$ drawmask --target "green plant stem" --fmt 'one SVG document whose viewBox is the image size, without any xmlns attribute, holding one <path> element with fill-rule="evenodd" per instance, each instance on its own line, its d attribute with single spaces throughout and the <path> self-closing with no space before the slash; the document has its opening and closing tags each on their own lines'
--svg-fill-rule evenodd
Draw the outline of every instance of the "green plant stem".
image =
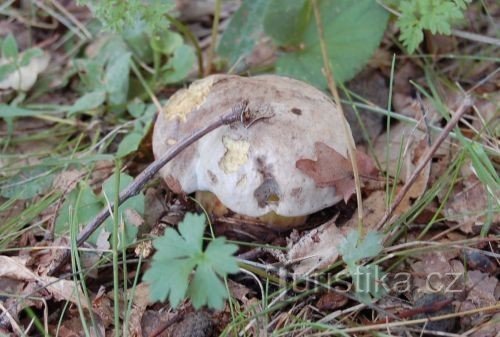
<svg viewBox="0 0 500 337">
<path fill-rule="evenodd" d="M 205 70 L 204 75 L 208 75 L 211 73 L 213 64 L 213 60 L 215 53 L 215 47 L 217 43 L 218 28 L 219 26 L 221 7 L 221 0 L 216 0 L 215 5 L 214 15 L 212 28 L 211 35 L 211 41 L 207 56 L 207 67 Z"/>
<path fill-rule="evenodd" d="M 363 231 L 363 211 L 361 189 L 361 183 L 355 153 L 355 143 L 343 111 L 336 85 L 335 84 L 334 75 L 330 64 L 323 32 L 323 28 L 317 0 L 312 0 L 312 5 L 316 21 L 316 25 L 318 32 L 321 51 L 326 79 L 327 79 L 328 87 L 334 98 L 335 102 L 343 117 L 342 120 L 342 125 L 344 129 L 344 133 L 346 136 L 346 141 L 348 149 L 348 153 L 352 166 L 356 192 L 358 211 L 358 228 L 361 235 Z"/>
<path fill-rule="evenodd" d="M 112 241 L 113 273 L 113 280 L 114 310 L 114 331 L 116 337 L 120 337 L 120 308 L 119 301 L 120 303 L 119 292 L 119 275 L 118 256 L 119 252 L 118 249 L 118 245 L 119 231 L 121 219 L 118 218 L 119 214 L 119 201 L 120 183 L 120 179 L 121 161 L 118 159 L 115 166 L 115 196 L 113 206 L 113 224 Z"/>
</svg>

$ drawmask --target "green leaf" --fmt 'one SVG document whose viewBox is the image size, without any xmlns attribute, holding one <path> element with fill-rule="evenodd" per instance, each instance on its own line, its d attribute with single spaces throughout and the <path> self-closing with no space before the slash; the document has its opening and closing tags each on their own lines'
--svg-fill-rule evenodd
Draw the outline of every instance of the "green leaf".
<svg viewBox="0 0 500 337">
<path fill-rule="evenodd" d="M 150 39 L 147 29 L 147 24 L 141 21 L 137 21 L 132 25 L 127 27 L 122 34 L 123 39 L 125 40 L 128 46 L 137 58 L 141 60 L 145 63 L 151 63 L 153 59 L 153 55 L 152 48 L 150 43 L 144 43 Z"/>
<path fill-rule="evenodd" d="M 144 133 L 139 130 L 134 130 L 126 135 L 121 141 L 119 145 L 117 150 L 116 155 L 119 158 L 127 156 L 127 155 L 132 153 L 138 149 L 141 142 L 144 136 Z"/>
<path fill-rule="evenodd" d="M 26 117 L 47 114 L 47 111 L 42 111 L 23 108 L 15 106 L 13 106 L 5 104 L 0 104 L 0 118 Z"/>
<path fill-rule="evenodd" d="M 195 61 L 195 55 L 194 51 L 192 47 L 184 44 L 177 48 L 174 52 L 173 57 L 169 61 L 167 65 L 167 69 L 162 76 L 162 81 L 166 84 L 175 83 L 185 79 L 191 70 L 193 65 Z"/>
<path fill-rule="evenodd" d="M 270 0 L 263 21 L 263 26 L 265 31 L 277 44 L 285 46 L 299 44 L 306 28 L 312 17 L 310 1 L 306 0 L 291 1 L 287 0 Z M 285 20 L 282 18 L 288 18 Z"/>
<path fill-rule="evenodd" d="M 144 194 L 140 194 L 130 198 L 120 205 L 118 209 L 118 218 L 121 225 L 123 220 L 124 226 L 120 226 L 120 247 L 127 246 L 135 242 L 138 231 L 137 223 L 135 225 L 127 215 L 127 210 L 135 212 L 140 216 L 144 215 Z M 108 202 L 113 203 L 115 199 L 116 191 L 116 177 L 114 174 L 104 182 L 102 187 L 103 201 L 104 205 L 107 206 Z M 133 179 L 131 176 L 121 173 L 119 179 L 120 191 L 123 191 L 126 187 L 132 183 Z M 105 221 L 103 230 L 109 232 L 113 232 L 113 219 L 110 218 Z"/>
<path fill-rule="evenodd" d="M 37 48 L 33 48 L 26 50 L 22 53 L 21 58 L 21 62 L 20 60 L 19 65 L 20 67 L 27 66 L 33 58 L 43 56 L 43 52 L 41 49 Z"/>
<path fill-rule="evenodd" d="M 0 65 L 0 81 L 2 81 L 3 80 L 17 69 L 15 63 L 11 62 L 12 63 L 5 63 L 7 64 Z"/>
<path fill-rule="evenodd" d="M 131 53 L 125 53 L 114 60 L 110 60 L 106 68 L 105 78 L 106 88 L 108 95 L 108 103 L 113 106 L 118 105 L 122 105 L 126 103 L 127 99 L 129 84 L 130 61 Z"/>
<path fill-rule="evenodd" d="M 23 169 L 15 176 L 8 181 L 6 185 L 0 186 L 0 195 L 7 198 L 26 199 L 30 199 L 46 191 L 51 186 L 54 176 L 52 172 L 43 167 L 28 167 Z"/>
<path fill-rule="evenodd" d="M 373 257 L 377 256 L 382 250 L 383 247 L 381 243 L 382 239 L 382 235 L 376 232 L 372 231 L 368 232 L 361 242 L 358 234 L 360 233 L 356 230 L 351 230 L 348 234 L 346 238 L 339 247 L 339 251 L 347 265 L 352 266 L 366 258 Z"/>
<path fill-rule="evenodd" d="M 130 102 L 127 106 L 127 109 L 131 116 L 138 118 L 142 117 L 144 113 L 146 110 L 146 104 L 143 102 L 139 100 L 135 100 L 137 101 Z"/>
<path fill-rule="evenodd" d="M 400 39 L 411 54 L 418 46 L 422 42 L 424 37 L 423 30 L 425 29 L 429 30 L 434 34 L 438 33 L 450 35 L 451 31 L 451 24 L 458 19 L 463 18 L 463 11 L 466 7 L 466 3 L 471 2 L 468 0 L 404 0 L 399 4 L 401 14 L 396 23 L 397 27 L 400 28 Z"/>
<path fill-rule="evenodd" d="M 69 227 L 72 221 L 78 225 L 83 225 L 90 221 L 102 208 L 102 204 L 98 198 L 86 182 L 80 182 L 77 187 L 67 196 L 57 216 L 55 226 L 55 232 L 59 234 L 64 234 L 69 231 Z"/>
<path fill-rule="evenodd" d="M 268 0 L 243 0 L 242 4 L 239 9 L 235 12 L 230 22 L 224 31 L 217 49 L 217 53 L 222 57 L 227 59 L 230 65 L 234 65 L 240 58 L 249 55 L 255 46 L 262 32 L 262 19 L 265 11 L 268 5 Z"/>
<path fill-rule="evenodd" d="M 105 92 L 101 91 L 95 91 L 86 94 L 78 99 L 73 106 L 68 109 L 68 114 L 71 116 L 79 112 L 84 112 L 95 109 L 101 106 L 104 102 L 106 97 Z"/>
<path fill-rule="evenodd" d="M 154 241 L 154 245 L 157 250 L 150 268 L 145 274 L 143 279 L 150 285 L 150 293 L 153 300 L 163 301 L 168 298 L 171 306 L 176 307 L 187 295 L 191 298 L 194 307 L 198 308 L 206 304 L 213 308 L 222 308 L 224 301 L 228 294 L 221 279 L 229 273 L 235 273 L 239 270 L 235 258 L 231 255 L 236 252 L 238 246 L 225 243 L 225 238 L 218 238 L 209 243 L 205 251 L 202 251 L 203 237 L 205 226 L 205 216 L 187 213 L 184 219 L 179 225 L 179 232 L 168 227 L 163 236 Z M 190 283 L 190 276 L 194 269 L 194 275 Z"/>
<path fill-rule="evenodd" d="M 357 73 L 369 59 L 381 41 L 388 17 L 388 13 L 373 0 L 364 0 L 352 1 L 348 0 L 326 1 L 319 1 L 319 8 L 323 26 L 323 32 L 330 63 L 332 67 L 336 81 L 341 82 L 347 81 Z M 299 50 L 283 53 L 279 58 L 276 64 L 276 73 L 296 78 L 311 83 L 320 88 L 327 88 L 326 80 L 322 70 L 324 66 L 321 54 L 319 36 L 316 26 L 316 21 L 313 17 L 308 23 L 299 44 L 304 47 Z M 282 21 L 298 20 L 294 18 L 283 17 Z"/>
<path fill-rule="evenodd" d="M 151 40 L 151 47 L 156 51 L 168 55 L 174 52 L 178 48 L 183 45 L 183 40 L 181 35 L 177 33 L 171 31 L 167 31 L 160 34 L 156 34 Z"/>
<path fill-rule="evenodd" d="M 16 41 L 11 32 L 3 41 L 1 47 L 1 49 L 2 57 L 6 59 L 12 59 L 12 60 L 16 61 L 19 52 L 18 51 L 18 46 Z"/>
<path fill-rule="evenodd" d="M 356 266 L 355 270 L 351 270 L 351 274 L 355 288 L 357 297 L 365 303 L 371 302 L 372 298 L 379 299 L 387 294 L 387 289 L 384 287 L 383 278 L 385 274 L 380 269 L 378 265 L 371 264 L 364 266 Z"/>
</svg>

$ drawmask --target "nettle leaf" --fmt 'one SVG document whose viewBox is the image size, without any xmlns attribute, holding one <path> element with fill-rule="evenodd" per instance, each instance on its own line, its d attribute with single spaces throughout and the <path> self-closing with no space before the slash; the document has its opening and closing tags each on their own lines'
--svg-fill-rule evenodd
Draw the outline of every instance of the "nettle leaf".
<svg viewBox="0 0 500 337">
<path fill-rule="evenodd" d="M 239 59 L 250 54 L 255 46 L 262 32 L 262 19 L 265 11 L 268 5 L 268 0 L 243 0 L 240 8 L 236 11 L 227 27 L 224 31 L 219 44 L 217 48 L 217 52 L 221 57 L 226 58 L 231 66 L 235 64 Z"/>
<path fill-rule="evenodd" d="M 381 41 L 388 17 L 388 13 L 373 0 L 363 0 L 353 1 L 347 0 L 327 1 L 323 0 L 319 2 L 321 16 L 322 20 L 324 37 L 330 62 L 337 82 L 347 81 L 357 73 L 369 59 Z M 302 37 L 297 44 L 304 47 L 297 50 L 282 53 L 276 64 L 277 73 L 299 79 L 313 84 L 320 88 L 326 88 L 327 84 L 322 70 L 324 67 L 322 59 L 318 33 L 314 16 L 310 17 Z M 296 18 L 284 17 L 280 21 L 296 20 Z M 297 15 L 303 15 L 300 11 Z"/>
<path fill-rule="evenodd" d="M 235 245 L 226 243 L 224 238 L 218 238 L 209 243 L 205 251 L 202 250 L 203 244 L 203 235 L 205 227 L 205 216 L 187 213 L 184 219 L 179 225 L 179 232 L 169 227 L 165 232 L 164 236 L 156 239 L 154 245 L 157 251 L 153 258 L 150 269 L 146 272 L 143 279 L 150 285 L 150 293 L 153 300 L 164 301 L 167 297 L 172 307 L 176 307 L 187 295 L 192 299 L 193 307 L 198 308 L 206 304 L 213 308 L 222 308 L 225 299 L 228 295 L 222 280 L 228 274 L 238 272 L 239 268 L 233 255 L 239 247 Z M 194 274 L 190 283 L 190 276 L 194 269 Z"/>
<path fill-rule="evenodd" d="M 353 230 L 348 233 L 346 238 L 340 246 L 339 251 L 347 265 L 352 266 L 358 263 L 363 259 L 377 256 L 382 250 L 382 235 L 373 231 L 368 232 L 361 241 L 357 230 Z"/>
<path fill-rule="evenodd" d="M 42 167 L 28 167 L 21 170 L 17 175 L 10 179 L 6 185 L 0 186 L 0 195 L 7 198 L 13 198 L 25 200 L 26 199 L 30 199 L 46 191 L 51 185 L 54 178 L 54 174 L 46 168 Z"/>
<path fill-rule="evenodd" d="M 263 26 L 266 33 L 278 44 L 283 46 L 299 44 L 306 28 L 311 19 L 312 11 L 311 1 L 305 0 L 295 1 L 283 0 L 271 0 L 267 8 L 263 21 Z M 288 18 L 285 20 L 282 18 Z"/>
<path fill-rule="evenodd" d="M 1 49 L 2 57 L 6 59 L 11 59 L 15 60 L 17 57 L 19 52 L 17 42 L 11 32 L 3 41 L 1 47 Z"/>
</svg>

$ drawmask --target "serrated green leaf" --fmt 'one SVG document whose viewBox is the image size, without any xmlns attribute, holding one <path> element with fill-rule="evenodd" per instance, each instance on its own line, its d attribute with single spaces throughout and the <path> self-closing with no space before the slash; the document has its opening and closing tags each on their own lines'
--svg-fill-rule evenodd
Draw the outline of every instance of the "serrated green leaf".
<svg viewBox="0 0 500 337">
<path fill-rule="evenodd" d="M 214 269 L 217 274 L 222 275 L 236 273 L 240 270 L 236 261 L 233 257 L 233 254 L 238 250 L 238 246 L 233 244 L 227 244 L 223 238 L 216 238 L 208 245 L 205 251 L 205 255 L 207 260 L 211 263 Z"/>
<path fill-rule="evenodd" d="M 28 167 L 23 169 L 15 176 L 8 181 L 6 185 L 0 186 L 0 195 L 7 198 L 14 198 L 22 200 L 30 199 L 46 191 L 51 185 L 54 178 L 54 174 L 43 167 Z"/>
<path fill-rule="evenodd" d="M 362 260 L 366 258 L 375 257 L 381 252 L 383 247 L 381 243 L 382 239 L 382 235 L 376 232 L 371 231 L 366 234 L 362 241 L 360 240 L 358 231 L 354 230 L 350 231 L 345 239 L 340 246 L 339 249 L 344 261 L 351 267 Z"/>
<path fill-rule="evenodd" d="M 196 270 L 192 281 L 188 289 L 188 295 L 191 299 L 195 310 L 206 304 L 212 308 L 223 308 L 224 300 L 227 296 L 227 291 L 220 279 L 209 265 L 205 264 L 200 264 Z"/>
<path fill-rule="evenodd" d="M 369 59 L 379 44 L 384 32 L 388 17 L 388 13 L 373 0 L 364 0 L 352 1 L 346 0 L 319 2 L 325 41 L 330 62 L 337 82 L 347 81 L 357 73 Z M 327 86 L 325 77 L 322 70 L 324 68 L 315 18 L 308 21 L 308 23 L 300 43 L 304 47 L 300 50 L 283 53 L 279 58 L 276 64 L 277 73 L 303 80 L 323 89 Z M 283 18 L 284 21 L 290 18 Z"/>
<path fill-rule="evenodd" d="M 80 112 L 86 112 L 97 108 L 101 106 L 104 102 L 106 97 L 105 92 L 101 91 L 95 91 L 86 94 L 78 99 L 68 110 L 69 117 L 73 115 Z"/>
<path fill-rule="evenodd" d="M 178 232 L 169 227 L 163 236 L 154 241 L 154 245 L 157 250 L 150 268 L 145 274 L 143 280 L 150 284 L 150 293 L 153 300 L 163 300 L 168 297 L 172 307 L 177 306 L 186 295 L 190 297 L 195 308 L 207 305 L 213 308 L 222 308 L 227 292 L 221 279 L 229 273 L 233 273 L 239 270 L 236 261 L 232 255 L 237 250 L 237 246 L 225 243 L 224 238 L 218 238 L 209 243 L 206 250 L 202 251 L 203 243 L 203 235 L 205 227 L 205 216 L 187 213 L 184 219 L 179 225 Z M 194 274 L 190 283 L 189 278 L 194 270 Z"/>
<path fill-rule="evenodd" d="M 270 0 L 264 16 L 263 23 L 264 31 L 278 44 L 284 46 L 300 44 L 304 32 L 312 17 L 310 1 L 306 0 L 291 1 L 289 0 Z"/>
<path fill-rule="evenodd" d="M 16 61 L 19 52 L 18 51 L 18 47 L 17 42 L 11 32 L 10 34 L 5 37 L 2 43 L 1 49 L 2 57 L 6 59 L 10 59 Z"/>
<path fill-rule="evenodd" d="M 111 60 L 107 65 L 104 79 L 108 96 L 108 103 L 112 106 L 125 104 L 127 100 L 129 84 L 130 61 L 131 53 L 124 53 L 114 60 Z"/>
<path fill-rule="evenodd" d="M 451 31 L 451 25 L 454 21 L 463 17 L 463 11 L 466 6 L 466 1 L 460 0 L 405 0 L 400 2 L 400 9 L 401 15 L 395 24 L 400 28 L 400 39 L 411 54 L 423 40 L 423 29 L 429 30 L 434 34 L 438 33 L 450 35 Z"/>
<path fill-rule="evenodd" d="M 356 266 L 355 270 L 351 270 L 351 274 L 355 288 L 356 292 L 356 296 L 360 299 L 365 303 L 371 302 L 372 298 L 379 299 L 386 295 L 387 291 L 383 284 L 382 280 L 385 274 L 380 269 L 378 265 L 371 264 L 364 266 Z"/>
<path fill-rule="evenodd" d="M 234 14 L 230 22 L 224 32 L 217 48 L 217 53 L 224 58 L 226 58 L 231 66 L 235 64 L 239 59 L 250 54 L 255 46 L 262 32 L 262 19 L 269 0 L 243 0 L 241 6 Z"/>
</svg>

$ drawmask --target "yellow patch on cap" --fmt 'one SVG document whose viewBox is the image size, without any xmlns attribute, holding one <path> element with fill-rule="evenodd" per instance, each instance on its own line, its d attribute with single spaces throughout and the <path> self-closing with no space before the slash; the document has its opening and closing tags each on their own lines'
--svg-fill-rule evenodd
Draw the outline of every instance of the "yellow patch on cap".
<svg viewBox="0 0 500 337">
<path fill-rule="evenodd" d="M 234 140 L 226 136 L 221 139 L 226 149 L 226 151 L 218 164 L 225 173 L 233 173 L 239 170 L 240 167 L 247 162 L 250 145 L 249 141 L 241 140 Z"/>
</svg>

